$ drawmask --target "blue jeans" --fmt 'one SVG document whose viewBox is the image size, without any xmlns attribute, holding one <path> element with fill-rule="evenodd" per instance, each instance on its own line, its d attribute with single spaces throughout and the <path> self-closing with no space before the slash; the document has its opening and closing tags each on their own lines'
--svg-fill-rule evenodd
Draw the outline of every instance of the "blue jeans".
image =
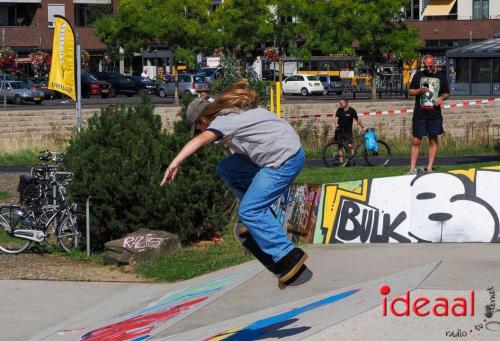
<svg viewBox="0 0 500 341">
<path fill-rule="evenodd" d="M 237 153 L 226 158 L 217 164 L 217 173 L 223 181 L 227 183 L 240 201 L 239 216 L 240 221 L 245 225 L 256 242 L 263 251 L 272 256 L 274 262 L 278 261 L 292 250 L 294 246 L 287 236 L 285 231 L 271 211 L 271 205 L 284 193 L 303 167 L 305 158 L 302 147 L 297 153 L 282 164 L 279 168 L 259 167 L 253 163 L 247 155 Z"/>
</svg>

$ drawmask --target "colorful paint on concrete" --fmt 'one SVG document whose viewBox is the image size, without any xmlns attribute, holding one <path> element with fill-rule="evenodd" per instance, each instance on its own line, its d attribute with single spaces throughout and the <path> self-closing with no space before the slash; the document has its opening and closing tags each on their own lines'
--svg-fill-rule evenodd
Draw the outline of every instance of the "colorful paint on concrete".
<svg viewBox="0 0 500 341">
<path fill-rule="evenodd" d="M 206 339 L 206 341 L 218 341 L 222 340 L 241 341 L 247 341 L 263 339 L 279 334 L 281 329 L 295 322 L 297 316 L 310 311 L 338 301 L 357 293 L 361 289 L 354 289 L 324 298 L 296 308 L 258 320 L 244 327 L 228 330 Z M 296 334 L 301 334 L 299 328 L 292 331 L 287 331 Z M 285 337 L 286 335 L 282 333 L 281 337 Z M 304 328 L 309 329 L 309 327 L 302 327 Z"/>
<path fill-rule="evenodd" d="M 80 340 L 93 341 L 101 340 L 114 341 L 132 340 L 136 341 L 141 340 L 146 340 L 200 309 L 230 290 L 240 285 L 262 270 L 261 264 L 254 264 L 248 264 L 242 269 L 231 269 L 218 273 L 212 278 L 169 294 L 165 296 L 153 304 L 142 309 L 123 316 L 114 322 L 99 328 L 93 330 L 81 336 Z"/>
<path fill-rule="evenodd" d="M 336 243 L 370 243 L 459 242 L 500 242 L 500 167 L 489 168 L 453 171 L 446 173 L 432 173 L 415 176 L 400 176 L 322 185 L 321 190 L 315 185 L 295 185 L 280 200 L 277 206 L 278 217 L 294 241 L 306 243 L 312 241 L 319 244 Z"/>
</svg>

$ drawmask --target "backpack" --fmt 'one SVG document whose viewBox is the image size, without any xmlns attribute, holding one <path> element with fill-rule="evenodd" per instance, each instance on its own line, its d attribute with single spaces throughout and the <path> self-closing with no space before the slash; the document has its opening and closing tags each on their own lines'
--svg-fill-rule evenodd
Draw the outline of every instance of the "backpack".
<svg viewBox="0 0 500 341">
<path fill-rule="evenodd" d="M 378 142 L 376 132 L 371 128 L 367 130 L 364 136 L 364 141 L 366 150 L 369 151 L 377 151 L 378 149 Z"/>
</svg>

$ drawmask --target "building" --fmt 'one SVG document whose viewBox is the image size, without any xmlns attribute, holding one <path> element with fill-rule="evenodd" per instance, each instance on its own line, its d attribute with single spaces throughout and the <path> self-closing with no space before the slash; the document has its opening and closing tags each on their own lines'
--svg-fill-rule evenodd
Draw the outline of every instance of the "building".
<svg viewBox="0 0 500 341">
<path fill-rule="evenodd" d="M 407 6 L 404 12 L 404 19 L 408 26 L 417 28 L 421 37 L 425 44 L 421 51 L 422 54 L 430 53 L 436 56 L 439 64 L 445 66 L 446 62 L 445 55 L 447 50 L 456 48 L 493 38 L 494 34 L 500 33 L 500 0 L 411 0 L 411 4 Z"/>
<path fill-rule="evenodd" d="M 447 51 L 446 55 L 449 60 L 448 74 L 450 81 L 450 85 L 452 94 L 461 95 L 487 95 L 500 96 L 500 35 L 498 38 L 477 43 Z"/>
<path fill-rule="evenodd" d="M 2 46 L 9 46 L 17 52 L 21 61 L 31 52 L 37 49 L 52 51 L 53 33 L 53 19 L 55 15 L 62 15 L 72 24 L 79 38 L 81 48 L 90 53 L 90 69 L 97 70 L 102 67 L 104 54 L 106 47 L 94 34 L 92 26 L 99 16 L 110 14 L 117 10 L 118 4 L 117 0 L 14 0 L 0 0 L 0 28 L 2 32 Z"/>
</svg>

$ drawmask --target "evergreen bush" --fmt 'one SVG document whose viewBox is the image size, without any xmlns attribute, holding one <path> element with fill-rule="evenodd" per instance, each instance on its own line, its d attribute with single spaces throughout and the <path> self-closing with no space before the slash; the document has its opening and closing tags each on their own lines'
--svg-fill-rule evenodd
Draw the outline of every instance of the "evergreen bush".
<svg viewBox="0 0 500 341">
<path fill-rule="evenodd" d="M 147 95 L 137 104 L 102 110 L 90 119 L 86 128 L 71 137 L 65 160 L 65 167 L 74 173 L 74 180 L 69 189 L 74 200 L 83 208 L 87 197 L 92 195 L 91 206 L 92 248 L 101 249 L 106 241 L 119 238 L 140 228 L 160 229 L 179 235 L 181 241 L 185 243 L 214 235 L 228 222 L 227 208 L 233 203 L 233 199 L 215 173 L 215 163 L 223 157 L 224 152 L 221 146 L 206 146 L 182 165 L 174 182 L 166 187 L 160 187 L 164 172 L 169 163 L 189 138 L 189 125 L 183 120 L 174 123 L 174 132 L 168 135 L 161 131 L 161 118 L 154 114 L 154 109 Z"/>
</svg>

